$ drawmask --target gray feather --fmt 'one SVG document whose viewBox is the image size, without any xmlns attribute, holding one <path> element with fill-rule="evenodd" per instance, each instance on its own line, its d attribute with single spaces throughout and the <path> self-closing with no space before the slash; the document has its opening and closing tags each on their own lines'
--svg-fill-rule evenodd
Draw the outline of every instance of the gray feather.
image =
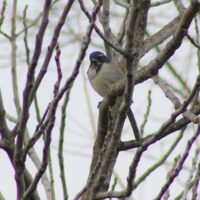
<svg viewBox="0 0 200 200">
<path fill-rule="evenodd" d="M 123 78 L 123 74 L 121 70 L 113 63 L 106 63 L 102 64 L 101 68 L 97 74 L 93 66 L 91 65 L 88 71 L 88 76 L 91 84 L 94 89 L 99 95 L 104 96 L 108 94 L 113 84 L 114 84 Z"/>
</svg>

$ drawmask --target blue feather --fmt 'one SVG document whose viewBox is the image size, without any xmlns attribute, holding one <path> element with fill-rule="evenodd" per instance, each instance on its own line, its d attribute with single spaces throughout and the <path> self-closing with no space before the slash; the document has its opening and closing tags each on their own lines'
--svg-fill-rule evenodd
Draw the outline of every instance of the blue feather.
<svg viewBox="0 0 200 200">
<path fill-rule="evenodd" d="M 103 61 L 104 62 L 111 62 L 111 60 L 105 55 L 101 52 L 99 51 L 95 51 L 91 53 L 89 57 L 90 57 L 90 61 L 92 61 L 94 59 L 98 59 Z"/>
</svg>

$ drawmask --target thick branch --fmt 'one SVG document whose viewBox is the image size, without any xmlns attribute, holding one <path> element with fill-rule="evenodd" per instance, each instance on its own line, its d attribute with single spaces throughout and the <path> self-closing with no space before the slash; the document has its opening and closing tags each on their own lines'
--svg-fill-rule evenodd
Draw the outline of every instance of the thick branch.
<svg viewBox="0 0 200 200">
<path fill-rule="evenodd" d="M 142 53 L 142 56 L 156 46 L 157 46 L 165 41 L 166 41 L 166 39 L 173 35 L 176 30 L 181 18 L 181 16 L 178 16 L 175 18 L 162 28 L 162 29 L 155 33 L 144 41 L 144 45 Z"/>
<path fill-rule="evenodd" d="M 92 163 L 90 170 L 90 176 L 96 168 L 95 168 L 99 163 L 95 163 L 94 160 L 99 155 L 94 153 L 101 152 L 101 148 L 103 148 L 105 143 L 107 147 L 106 151 L 101 161 L 99 169 L 94 172 L 96 172 L 93 183 L 87 190 L 82 198 L 83 199 L 91 200 L 95 199 L 96 193 L 99 191 L 103 191 L 107 190 L 110 182 L 111 174 L 113 168 L 115 164 L 118 153 L 117 147 L 120 140 L 120 138 L 126 115 L 126 112 L 129 107 L 132 100 L 133 76 L 132 77 L 133 66 L 137 67 L 139 60 L 139 53 L 137 53 L 135 57 L 127 57 L 128 62 L 126 66 L 127 74 L 126 72 L 127 78 L 127 83 L 128 81 L 125 100 L 123 102 L 120 107 L 115 107 L 118 108 L 116 114 L 113 114 L 114 118 L 114 128 L 108 130 L 108 122 L 106 123 L 106 127 L 104 123 L 104 135 L 101 135 L 101 139 L 103 139 L 103 141 L 96 140 L 94 148 Z M 132 55 L 133 51 L 136 52 L 140 52 L 140 41 L 142 44 L 143 40 L 144 33 L 146 26 L 146 22 L 148 10 L 149 1 L 139 1 L 132 7 L 132 11 L 129 17 L 129 22 L 127 34 L 128 40 L 125 48 L 128 54 Z M 106 113 L 105 113 L 100 110 L 99 117 L 99 124 L 103 124 L 103 119 L 108 118 L 108 109 Z M 106 111 L 106 109 L 109 104 L 105 104 L 104 107 Z M 98 130 L 98 135 L 102 134 Z M 105 139 L 105 133 L 107 134 L 106 137 L 108 139 Z M 132 63 L 137 64 L 132 66 Z M 105 100 L 109 100 L 104 98 L 104 104 Z M 96 139 L 100 139 L 100 135 L 99 137 Z M 112 131 L 112 134 L 109 132 Z M 110 135 L 110 137 L 107 136 Z"/>
<path fill-rule="evenodd" d="M 160 54 L 146 66 L 140 70 L 139 70 L 137 75 L 136 78 L 136 83 L 140 83 L 157 74 L 160 69 L 162 68 L 165 63 L 175 52 L 180 46 L 185 35 L 185 29 L 186 31 L 189 27 L 195 15 L 200 9 L 200 3 L 196 0 L 197 1 L 193 0 L 189 7 L 185 12 L 178 26 L 173 38 L 168 42 L 166 46 Z"/>
</svg>

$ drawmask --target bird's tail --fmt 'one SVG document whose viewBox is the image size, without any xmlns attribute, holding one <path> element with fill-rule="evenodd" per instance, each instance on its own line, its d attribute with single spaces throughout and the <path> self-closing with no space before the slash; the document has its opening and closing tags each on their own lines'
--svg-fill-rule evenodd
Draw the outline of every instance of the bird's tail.
<svg viewBox="0 0 200 200">
<path fill-rule="evenodd" d="M 135 138 L 138 142 L 141 138 L 137 124 L 133 113 L 130 107 L 127 112 L 127 115 L 129 119 L 132 129 L 134 133 L 135 137 Z"/>
</svg>

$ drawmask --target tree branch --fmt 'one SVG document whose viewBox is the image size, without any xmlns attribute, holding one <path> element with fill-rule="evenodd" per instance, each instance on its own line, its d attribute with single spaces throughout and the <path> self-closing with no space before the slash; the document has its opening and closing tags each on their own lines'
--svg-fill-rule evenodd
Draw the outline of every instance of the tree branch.
<svg viewBox="0 0 200 200">
<path fill-rule="evenodd" d="M 156 85 L 157 84 L 159 86 L 164 93 L 167 98 L 174 104 L 175 109 L 181 108 L 182 104 L 177 96 L 175 96 L 169 87 L 163 82 L 162 81 L 158 76 L 154 76 L 153 79 Z M 195 115 L 191 112 L 186 109 L 186 110 L 183 114 L 183 116 L 187 118 L 191 121 L 196 124 L 198 124 L 200 120 L 198 117 L 198 116 Z"/>
<path fill-rule="evenodd" d="M 140 83 L 157 74 L 160 69 L 162 68 L 165 63 L 175 52 L 181 44 L 183 39 L 185 35 L 185 29 L 186 31 L 189 27 L 195 15 L 200 9 L 200 3 L 196 0 L 194 0 L 190 5 L 188 9 L 187 9 L 182 17 L 182 18 L 179 25 L 178 26 L 173 38 L 168 42 L 166 46 L 160 54 L 153 60 L 147 65 L 140 70 L 138 72 L 136 78 L 136 83 Z"/>
<path fill-rule="evenodd" d="M 10 131 L 8 127 L 6 122 L 5 111 L 3 103 L 2 95 L 1 94 L 1 89 L 0 92 L 0 134 L 2 138 L 9 138 L 10 136 Z"/>
<path fill-rule="evenodd" d="M 17 124 L 14 130 L 13 131 L 13 136 L 17 135 L 16 148 L 14 153 L 14 157 L 15 171 L 16 175 L 15 175 L 18 187 L 18 199 L 20 200 L 22 197 L 24 193 L 25 188 L 24 187 L 24 160 L 22 160 L 23 155 L 21 153 L 23 148 L 25 131 L 26 126 L 29 116 L 30 97 L 30 93 L 32 88 L 32 86 L 34 79 L 35 68 L 36 68 L 38 60 L 40 55 L 43 38 L 48 22 L 49 7 L 51 3 L 51 0 L 46 0 L 44 4 L 42 21 L 38 32 L 36 38 L 35 48 L 31 62 L 29 68 L 27 76 L 26 85 L 24 91 L 22 111 Z"/>
<path fill-rule="evenodd" d="M 193 144 L 198 137 L 200 133 L 200 125 L 199 125 L 197 130 L 194 136 L 189 140 L 186 148 L 181 159 L 178 162 L 176 167 L 170 174 L 169 178 L 162 188 L 160 192 L 156 198 L 154 199 L 156 200 L 160 200 L 170 186 L 173 182 L 174 180 L 178 175 L 182 169 L 185 161 L 186 161 L 187 158 L 191 149 Z"/>
<path fill-rule="evenodd" d="M 11 41 L 10 39 L 11 45 L 11 65 L 12 83 L 13 91 L 15 107 L 17 112 L 17 116 L 19 116 L 21 111 L 21 107 L 19 97 L 18 87 L 17 74 L 17 59 L 16 55 L 17 51 L 16 34 L 16 20 L 17 4 L 17 0 L 14 0 L 13 3 L 12 11 L 11 26 Z"/>
<path fill-rule="evenodd" d="M 58 89 L 54 89 L 54 98 L 50 105 L 50 110 L 48 115 L 46 131 L 45 144 L 43 150 L 43 155 L 42 164 L 34 179 L 32 183 L 26 191 L 23 197 L 23 200 L 27 198 L 35 191 L 39 181 L 41 177 L 46 169 L 47 165 L 48 152 L 51 140 L 51 133 L 54 126 L 55 118 L 55 116 L 58 104 L 60 100 L 64 94 L 70 87 L 72 82 L 74 81 L 78 74 L 80 66 L 84 58 L 87 49 L 90 42 L 90 40 L 92 32 L 96 18 L 96 16 L 99 10 L 102 3 L 102 1 L 98 1 L 100 2 L 94 10 L 92 15 L 92 19 L 90 25 L 88 26 L 88 30 L 86 34 L 85 39 L 83 42 L 82 48 L 79 56 L 76 63 L 73 71 L 71 75 L 67 80 L 62 88 L 61 88 L 59 92 Z M 57 84 L 61 83 L 59 82 L 60 75 L 58 78 Z M 56 86 L 55 86 L 54 88 L 60 88 Z"/>
<path fill-rule="evenodd" d="M 121 54 L 125 56 L 126 55 L 127 55 L 126 53 L 116 40 L 111 41 L 107 38 L 106 37 L 98 27 L 95 23 L 94 28 L 94 29 L 98 35 L 102 38 L 104 42 L 110 46 L 112 48 Z M 85 6 L 83 1 L 81 0 L 79 0 L 80 7 L 85 14 L 89 20 L 90 22 L 91 20 L 91 16 L 89 12 L 87 10 Z"/>
<path fill-rule="evenodd" d="M 126 70 L 128 71 L 126 74 L 128 83 L 125 93 L 126 96 L 120 106 L 117 110 L 116 115 L 114 113 L 114 123 L 112 131 L 111 138 L 108 140 L 105 139 L 105 135 L 108 130 L 108 121 L 103 125 L 104 129 L 104 134 L 99 133 L 102 129 L 98 130 L 98 135 L 101 135 L 96 140 L 94 148 L 93 155 L 92 164 L 90 170 L 90 175 L 93 171 L 98 163 L 94 163 L 95 159 L 98 160 L 98 152 L 100 152 L 103 144 L 107 143 L 107 149 L 101 162 L 101 166 L 98 171 L 97 169 L 96 176 L 94 179 L 94 184 L 87 190 L 81 200 L 90 200 L 94 199 L 98 191 L 104 191 L 108 189 L 109 184 L 112 170 L 116 161 L 118 151 L 117 147 L 119 142 L 126 115 L 126 112 L 130 105 L 130 101 L 132 101 L 132 94 L 133 82 L 134 82 L 132 74 L 133 70 L 133 66 L 137 67 L 139 61 L 140 53 L 140 46 L 143 41 L 144 32 L 146 27 L 146 22 L 148 10 L 150 3 L 149 1 L 133 1 L 135 3 L 129 16 L 129 21 L 127 34 L 127 38 L 126 50 L 129 55 L 133 55 L 133 51 L 135 56 L 136 57 L 127 57 Z M 103 106 L 101 102 L 100 108 L 101 107 L 99 115 L 99 124 L 103 124 L 100 120 L 104 121 L 105 118 L 108 119 L 108 111 L 107 109 L 110 104 L 115 96 L 111 96 L 104 98 Z M 102 109 L 107 112 L 102 112 L 101 108 Z M 102 141 L 98 141 L 101 137 Z"/>
</svg>

